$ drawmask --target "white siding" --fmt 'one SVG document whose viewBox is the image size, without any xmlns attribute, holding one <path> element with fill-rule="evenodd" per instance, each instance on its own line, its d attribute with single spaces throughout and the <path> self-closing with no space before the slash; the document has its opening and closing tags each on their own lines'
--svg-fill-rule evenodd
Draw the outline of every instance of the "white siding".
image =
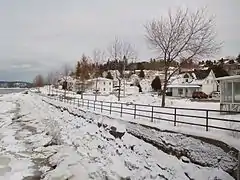
<svg viewBox="0 0 240 180">
<path fill-rule="evenodd" d="M 202 85 L 201 91 L 202 91 L 207 94 L 209 95 L 211 92 L 216 91 L 217 91 L 217 82 L 213 73 L 211 72 L 213 71 L 211 71 L 208 76 L 204 81 Z"/>
</svg>

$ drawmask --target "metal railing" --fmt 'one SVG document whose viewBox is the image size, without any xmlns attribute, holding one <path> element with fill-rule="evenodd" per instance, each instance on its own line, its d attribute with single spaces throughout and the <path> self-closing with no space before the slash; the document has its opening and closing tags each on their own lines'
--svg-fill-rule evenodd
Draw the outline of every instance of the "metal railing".
<svg viewBox="0 0 240 180">
<path fill-rule="evenodd" d="M 240 133 L 240 113 L 238 112 L 223 111 L 206 109 L 183 108 L 179 107 L 164 107 L 152 105 L 140 104 L 135 104 L 116 102 L 100 101 L 96 101 L 87 99 L 73 98 L 65 98 L 62 96 L 52 96 L 53 99 L 83 107 L 95 111 L 104 112 L 108 112 L 110 115 L 114 113 L 119 116 L 123 118 L 123 115 L 128 115 L 135 119 L 139 117 L 140 118 L 144 118 L 153 122 L 157 121 L 166 122 L 170 122 L 174 126 L 181 125 L 188 125 L 200 127 L 204 128 L 208 132 L 210 128 L 215 129 L 229 131 L 237 133 Z M 228 113 L 228 115 L 223 115 L 220 113 Z M 234 113 L 234 115 L 231 114 Z"/>
</svg>

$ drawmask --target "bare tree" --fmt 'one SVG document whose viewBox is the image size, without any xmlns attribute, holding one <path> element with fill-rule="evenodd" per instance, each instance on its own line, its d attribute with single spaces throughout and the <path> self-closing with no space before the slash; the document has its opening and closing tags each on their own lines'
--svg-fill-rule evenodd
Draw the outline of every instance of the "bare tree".
<svg viewBox="0 0 240 180">
<path fill-rule="evenodd" d="M 108 48 L 108 52 L 112 60 L 122 60 L 125 55 L 126 59 L 136 59 L 137 55 L 135 48 L 131 43 L 121 40 L 117 37 L 115 37 L 114 41 L 110 43 L 110 46 Z"/>
<path fill-rule="evenodd" d="M 206 17 L 206 13 L 205 9 L 198 10 L 195 12 L 190 12 L 188 9 L 184 10 L 178 9 L 174 15 L 170 10 L 166 18 L 163 17 L 159 20 L 153 20 L 145 25 L 146 33 L 146 39 L 153 49 L 157 50 L 158 54 L 163 61 L 165 66 L 164 71 L 164 80 L 162 96 L 162 107 L 166 106 L 165 105 L 165 96 L 168 82 L 172 75 L 178 71 L 180 67 L 179 63 L 177 68 L 170 74 L 168 74 L 170 65 L 175 61 L 179 62 L 179 60 L 182 59 L 188 60 L 189 59 L 198 59 L 204 57 L 208 57 L 216 53 L 220 48 L 221 44 L 215 42 L 216 34 L 214 30 L 214 20 L 211 16 L 210 18 Z"/>
<path fill-rule="evenodd" d="M 43 87 L 44 85 L 44 80 L 43 76 L 39 74 L 40 75 L 38 75 L 35 77 L 33 82 L 34 86 L 38 88 L 38 91 L 40 91 L 40 87 Z"/>
<path fill-rule="evenodd" d="M 62 78 L 64 82 L 63 82 L 64 96 L 65 98 L 66 96 L 67 86 L 68 82 L 67 82 L 69 74 L 70 74 L 71 70 L 70 66 L 67 64 L 66 63 L 63 67 L 62 72 Z"/>
<path fill-rule="evenodd" d="M 92 57 L 93 61 L 95 74 L 96 81 L 95 88 L 95 101 L 97 100 L 98 88 L 98 84 L 99 76 L 101 72 L 100 71 L 99 65 L 105 61 L 105 52 L 100 50 L 101 49 L 94 49 L 93 54 L 93 59 Z"/>
<path fill-rule="evenodd" d="M 50 87 L 51 89 L 51 85 L 53 85 L 54 81 L 53 83 L 54 79 L 54 73 L 50 72 L 50 74 L 49 72 L 46 78 L 46 80 L 48 87 L 48 93 L 50 96 L 51 91 Z"/>
<path fill-rule="evenodd" d="M 117 68 L 123 76 L 124 82 L 124 97 L 125 95 L 125 79 L 124 74 L 125 76 L 125 70 L 128 63 L 128 60 L 132 60 L 137 58 L 137 54 L 134 46 L 130 43 L 119 39 L 120 38 L 115 37 L 115 39 L 110 45 L 108 49 L 109 54 L 112 60 L 119 61 L 123 61 L 123 68 L 119 67 Z M 120 81 L 120 79 L 118 76 L 118 80 Z M 120 87 L 119 88 L 120 90 Z"/>
</svg>

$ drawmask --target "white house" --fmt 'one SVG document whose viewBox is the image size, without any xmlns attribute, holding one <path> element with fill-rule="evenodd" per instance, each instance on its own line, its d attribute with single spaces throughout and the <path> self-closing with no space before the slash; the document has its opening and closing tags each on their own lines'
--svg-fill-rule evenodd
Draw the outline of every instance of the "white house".
<svg viewBox="0 0 240 180">
<path fill-rule="evenodd" d="M 142 91 L 143 92 L 148 92 L 152 91 L 151 85 L 152 81 L 147 79 L 142 79 L 139 84 L 140 84 Z"/>
<path fill-rule="evenodd" d="M 181 97 L 191 97 L 193 92 L 196 91 L 201 91 L 209 95 L 211 93 L 214 91 L 217 91 L 218 83 L 212 70 L 208 69 L 204 69 L 206 70 L 197 70 L 191 71 L 174 76 L 171 78 L 167 87 L 168 88 L 168 92 L 172 92 L 172 96 Z"/>
<path fill-rule="evenodd" d="M 100 94 L 109 94 L 113 92 L 113 80 L 105 78 L 100 77 L 98 78 L 88 80 L 88 85 L 89 83 L 88 89 L 92 91 L 93 92 L 97 91 L 95 90 L 97 89 Z"/>
</svg>

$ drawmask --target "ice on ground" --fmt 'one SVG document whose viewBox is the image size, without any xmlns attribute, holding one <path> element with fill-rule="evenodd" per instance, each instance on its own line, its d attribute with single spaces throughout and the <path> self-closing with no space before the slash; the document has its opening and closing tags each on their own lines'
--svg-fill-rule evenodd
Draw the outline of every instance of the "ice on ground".
<svg viewBox="0 0 240 180">
<path fill-rule="evenodd" d="M 174 156 L 169 155 L 147 143 L 127 133 L 125 133 L 122 139 L 116 139 L 110 136 L 109 137 L 108 129 L 98 128 L 98 121 L 102 122 L 101 117 L 88 112 L 78 111 L 80 112 L 79 117 L 71 114 L 76 114 L 78 108 L 46 99 L 45 100 L 55 104 L 59 109 L 52 110 L 62 112 L 58 120 L 59 126 L 61 130 L 61 136 L 64 143 L 71 147 L 74 146 L 77 152 L 73 153 L 75 158 L 68 157 L 63 151 L 64 156 L 59 150 L 60 155 L 54 157 L 58 160 L 56 162 L 67 163 L 78 164 L 77 160 L 81 159 L 81 166 L 87 167 L 86 175 L 90 179 L 97 179 L 98 176 L 99 179 L 108 178 L 117 179 L 121 178 L 140 179 L 186 179 L 193 178 L 196 171 L 199 176 L 205 179 L 218 177 L 224 179 L 234 179 L 220 168 L 220 176 L 210 173 L 205 173 L 207 172 L 214 171 L 219 168 L 211 167 L 203 167 L 190 162 L 191 163 L 186 163 Z M 67 176 L 76 177 L 71 169 L 67 169 L 66 174 Z M 112 126 L 115 122 L 117 127 L 118 123 L 115 119 L 110 119 L 105 122 L 109 122 Z M 58 170 L 49 172 L 49 174 L 59 172 Z M 59 110 L 64 108 L 67 110 L 63 112 Z M 61 165 L 55 167 L 61 169 Z M 62 159 L 61 162 L 57 159 Z M 60 114 L 56 112 L 55 114 Z M 173 141 L 172 143 L 177 143 Z"/>
</svg>

